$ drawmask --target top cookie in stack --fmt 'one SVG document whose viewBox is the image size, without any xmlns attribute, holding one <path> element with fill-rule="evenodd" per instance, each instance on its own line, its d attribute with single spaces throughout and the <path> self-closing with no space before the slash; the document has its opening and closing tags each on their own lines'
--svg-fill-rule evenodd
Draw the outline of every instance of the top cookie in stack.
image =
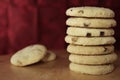
<svg viewBox="0 0 120 80">
<path fill-rule="evenodd" d="M 111 10 L 107 8 L 99 7 L 89 7 L 85 6 L 87 7 L 74 7 L 67 9 L 66 14 L 68 16 L 73 16 L 80 17 L 78 16 L 85 17 L 98 18 L 111 18 L 115 17 L 115 13 Z"/>
</svg>

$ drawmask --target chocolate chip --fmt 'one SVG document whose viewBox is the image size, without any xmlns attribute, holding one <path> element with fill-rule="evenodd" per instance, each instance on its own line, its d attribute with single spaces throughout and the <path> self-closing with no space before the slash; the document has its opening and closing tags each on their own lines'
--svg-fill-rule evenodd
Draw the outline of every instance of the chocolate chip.
<svg viewBox="0 0 120 80">
<path fill-rule="evenodd" d="M 111 12 L 110 16 L 114 16 L 113 12 L 112 14 Z"/>
<path fill-rule="evenodd" d="M 112 27 L 115 25 L 111 24 L 111 28 Z"/>
<path fill-rule="evenodd" d="M 83 10 L 79 10 L 78 13 L 82 13 L 83 15 L 84 11 Z"/>
<path fill-rule="evenodd" d="M 86 35 L 87 37 L 91 37 L 91 33 L 87 33 Z"/>
<path fill-rule="evenodd" d="M 74 11 L 72 9 L 69 11 Z"/>
<path fill-rule="evenodd" d="M 108 51 L 107 50 L 106 46 L 105 48 L 104 46 L 104 52 Z"/>
<path fill-rule="evenodd" d="M 73 37 L 71 40 L 74 42 L 75 42 L 79 39 L 77 37 Z"/>
<path fill-rule="evenodd" d="M 104 32 L 102 30 L 100 33 L 100 36 L 104 36 Z"/>
<path fill-rule="evenodd" d="M 83 23 L 84 27 L 88 27 L 90 24 L 91 23 Z"/>
<path fill-rule="evenodd" d="M 103 15 L 102 11 L 100 14 L 101 15 Z"/>
</svg>

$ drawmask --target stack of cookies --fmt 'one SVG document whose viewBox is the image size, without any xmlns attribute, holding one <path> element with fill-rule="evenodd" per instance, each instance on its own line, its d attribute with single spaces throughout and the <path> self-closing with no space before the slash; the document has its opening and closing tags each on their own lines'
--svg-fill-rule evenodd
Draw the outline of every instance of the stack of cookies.
<svg viewBox="0 0 120 80">
<path fill-rule="evenodd" d="M 113 11 L 111 9 L 99 7 L 72 7 L 74 8 L 70 8 L 66 11 L 66 15 L 71 17 L 67 19 L 66 24 L 66 25 L 70 26 L 67 29 L 67 35 L 65 38 L 66 43 L 70 43 L 69 44 L 67 47 L 67 51 L 72 54 L 69 55 L 69 59 L 71 62 L 69 66 L 70 70 L 86 74 L 97 75 L 106 74 L 112 72 L 114 69 L 114 63 L 117 58 L 117 56 L 115 52 L 114 51 L 114 47 L 113 45 L 116 41 L 114 37 L 113 38 L 114 32 L 115 31 L 111 28 L 116 26 L 116 21 L 113 19 L 115 15 Z"/>
</svg>

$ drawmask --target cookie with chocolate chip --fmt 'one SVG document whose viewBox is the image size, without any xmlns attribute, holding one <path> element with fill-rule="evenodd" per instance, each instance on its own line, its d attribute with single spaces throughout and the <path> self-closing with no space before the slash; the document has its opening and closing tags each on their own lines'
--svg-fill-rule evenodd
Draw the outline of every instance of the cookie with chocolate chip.
<svg viewBox="0 0 120 80">
<path fill-rule="evenodd" d="M 12 64 L 16 66 L 25 66 L 33 64 L 38 62 L 44 58 L 46 54 L 47 50 L 47 49 L 44 45 L 38 44 L 34 44 L 36 45 L 31 45 L 24 48 L 18 51 L 13 55 L 12 56 L 10 60 L 11 64 Z"/>
<path fill-rule="evenodd" d="M 109 28 L 117 26 L 116 25 L 116 21 L 113 19 L 102 19 L 94 18 L 96 19 L 90 18 L 85 18 L 71 17 L 73 18 L 68 18 L 66 21 L 66 25 L 76 27 L 90 28 Z"/>
<path fill-rule="evenodd" d="M 114 37 L 81 37 L 75 36 L 67 35 L 65 38 L 66 43 L 74 44 L 77 45 L 88 46 L 95 45 L 93 46 L 98 45 L 103 45 L 114 44 L 116 41 Z"/>
<path fill-rule="evenodd" d="M 96 37 L 109 36 L 113 36 L 114 34 L 114 30 L 112 29 L 96 29 L 86 28 L 72 27 L 68 27 L 66 32 L 68 35 L 77 36 L 91 37 L 98 36 Z"/>
<path fill-rule="evenodd" d="M 113 10 L 107 8 L 99 7 L 92 7 L 87 6 L 83 7 L 74 7 L 67 9 L 66 14 L 68 16 L 82 17 L 86 17 L 97 18 L 113 18 L 115 16 L 115 12 L 114 14 Z"/>
<path fill-rule="evenodd" d="M 108 54 L 114 52 L 114 46 L 112 45 L 108 45 L 104 46 L 106 45 L 102 46 L 83 46 L 70 44 L 67 46 L 67 51 L 70 53 L 74 54 L 78 54 L 79 56 L 79 54 L 84 55 L 99 55 Z"/>
</svg>

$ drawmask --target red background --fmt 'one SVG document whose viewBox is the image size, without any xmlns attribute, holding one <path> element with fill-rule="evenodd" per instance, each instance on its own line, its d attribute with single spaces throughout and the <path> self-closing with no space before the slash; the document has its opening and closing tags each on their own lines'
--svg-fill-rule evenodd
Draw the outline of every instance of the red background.
<svg viewBox="0 0 120 80">
<path fill-rule="evenodd" d="M 61 49 L 66 48 L 66 44 L 64 40 L 65 34 L 66 36 L 65 32 L 67 27 L 65 24 L 65 22 L 67 18 L 65 14 L 66 9 L 70 7 L 81 6 L 100 6 L 108 8 L 110 8 L 115 11 L 116 16 L 115 19 L 116 19 L 118 24 L 116 28 L 115 29 L 115 33 L 116 31 L 115 37 L 117 41 L 115 44 L 116 49 L 120 49 L 120 30 L 120 4 L 119 6 L 120 0 L 0 0 L 0 54 L 6 54 L 13 53 L 18 50 L 28 45 L 38 43 L 45 45 L 48 49 Z"/>
</svg>

